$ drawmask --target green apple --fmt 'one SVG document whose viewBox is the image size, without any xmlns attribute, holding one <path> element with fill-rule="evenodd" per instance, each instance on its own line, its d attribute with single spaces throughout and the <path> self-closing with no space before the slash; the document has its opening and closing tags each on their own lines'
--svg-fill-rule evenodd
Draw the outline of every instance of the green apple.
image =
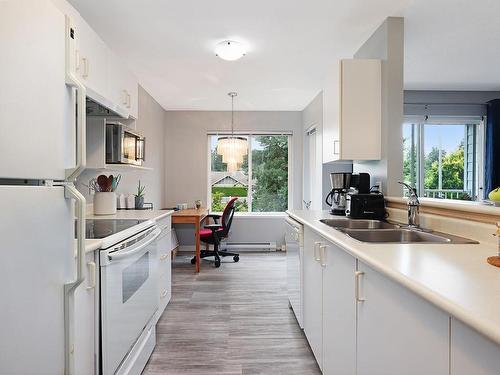
<svg viewBox="0 0 500 375">
<path fill-rule="evenodd" d="M 492 201 L 500 201 L 500 187 L 497 187 L 497 188 L 493 190 L 488 194 L 488 198 Z"/>
</svg>

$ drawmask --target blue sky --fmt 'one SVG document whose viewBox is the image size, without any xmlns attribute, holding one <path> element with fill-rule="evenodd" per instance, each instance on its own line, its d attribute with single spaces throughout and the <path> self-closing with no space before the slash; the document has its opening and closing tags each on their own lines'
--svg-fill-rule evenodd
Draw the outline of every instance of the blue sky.
<svg viewBox="0 0 500 375">
<path fill-rule="evenodd" d="M 458 147 L 460 143 L 464 138 L 465 129 L 465 125 L 438 125 L 426 124 L 424 134 L 424 151 L 427 155 L 433 147 L 439 147 L 440 143 L 442 148 L 448 153 L 455 151 Z M 403 126 L 403 137 L 407 139 L 410 135 L 410 126 Z"/>
</svg>

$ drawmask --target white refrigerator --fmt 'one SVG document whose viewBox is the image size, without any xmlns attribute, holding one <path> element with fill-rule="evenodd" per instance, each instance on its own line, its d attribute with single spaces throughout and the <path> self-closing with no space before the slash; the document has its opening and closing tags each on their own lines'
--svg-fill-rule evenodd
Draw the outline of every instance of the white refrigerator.
<svg viewBox="0 0 500 375">
<path fill-rule="evenodd" d="M 74 45 L 76 36 L 70 20 L 48 0 L 1 0 L 0 5 L 0 112 L 0 257 L 0 374 L 71 374 L 73 370 L 74 291 L 82 281 L 85 223 L 85 200 L 72 184 L 85 165 L 85 88 L 76 78 L 71 69 Z"/>
</svg>

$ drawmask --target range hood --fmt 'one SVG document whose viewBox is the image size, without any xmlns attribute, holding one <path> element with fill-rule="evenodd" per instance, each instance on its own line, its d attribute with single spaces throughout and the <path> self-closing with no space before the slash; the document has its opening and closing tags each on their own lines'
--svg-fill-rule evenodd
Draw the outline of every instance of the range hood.
<svg viewBox="0 0 500 375">
<path fill-rule="evenodd" d="M 109 100 L 92 90 L 87 87 L 86 112 L 87 116 L 102 117 L 117 117 L 125 119 L 129 119 L 129 113 L 127 109 L 123 107 L 117 105 L 113 103 Z"/>
</svg>

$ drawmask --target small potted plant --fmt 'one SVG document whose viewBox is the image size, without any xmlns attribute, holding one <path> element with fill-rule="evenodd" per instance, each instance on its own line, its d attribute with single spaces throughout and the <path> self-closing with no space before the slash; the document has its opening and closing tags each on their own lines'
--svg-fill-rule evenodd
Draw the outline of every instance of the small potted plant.
<svg viewBox="0 0 500 375">
<path fill-rule="evenodd" d="M 143 209 L 144 203 L 144 196 L 145 186 L 140 184 L 142 183 L 140 181 L 139 179 L 138 189 L 137 187 L 137 192 L 135 195 L 135 208 L 138 209 Z"/>
</svg>

